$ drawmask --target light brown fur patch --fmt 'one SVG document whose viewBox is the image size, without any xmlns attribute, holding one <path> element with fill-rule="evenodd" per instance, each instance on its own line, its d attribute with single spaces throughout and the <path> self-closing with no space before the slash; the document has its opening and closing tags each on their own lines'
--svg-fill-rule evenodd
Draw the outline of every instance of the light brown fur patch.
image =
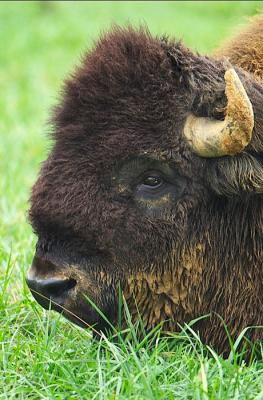
<svg viewBox="0 0 263 400">
<path fill-rule="evenodd" d="M 202 279 L 202 267 L 199 256 L 203 251 L 202 245 L 198 244 L 194 252 L 196 256 L 185 255 L 183 262 L 179 264 L 173 263 L 172 267 L 163 272 L 156 271 L 147 273 L 141 272 L 129 276 L 124 290 L 124 296 L 127 302 L 131 315 L 134 320 L 138 320 L 138 314 L 142 319 L 147 330 L 151 329 L 159 323 L 166 320 L 164 327 L 172 330 L 177 328 L 177 323 L 182 321 L 186 315 L 191 314 L 199 308 L 200 300 L 195 289 L 200 283 Z M 170 264 L 173 259 L 172 254 L 170 258 Z"/>
<path fill-rule="evenodd" d="M 251 23 L 244 29 L 239 33 L 233 38 L 223 44 L 214 54 L 218 58 L 227 57 L 231 63 L 253 74 L 254 74 L 255 79 L 262 83 L 263 77 L 263 27 L 263 14 L 251 18 Z"/>
</svg>

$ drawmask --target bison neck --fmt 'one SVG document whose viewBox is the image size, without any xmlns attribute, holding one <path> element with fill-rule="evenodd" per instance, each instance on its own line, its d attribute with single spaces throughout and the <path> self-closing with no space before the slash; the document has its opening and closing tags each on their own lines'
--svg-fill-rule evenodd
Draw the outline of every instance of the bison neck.
<svg viewBox="0 0 263 400">
<path fill-rule="evenodd" d="M 263 213 L 260 198 L 253 205 L 245 204 L 239 209 L 240 215 L 235 219 L 229 209 L 230 205 L 216 210 L 211 210 L 213 217 L 211 225 L 196 216 L 197 226 L 192 223 L 193 236 L 189 235 L 188 242 L 185 242 L 184 249 L 178 258 L 178 251 L 172 252 L 167 258 L 165 268 L 156 266 L 155 271 L 132 273 L 127 278 L 124 293 L 131 314 L 134 320 L 142 319 L 146 329 L 150 329 L 162 322 L 164 330 L 178 331 L 178 325 L 208 314 L 211 315 L 199 321 L 195 326 L 205 343 L 213 345 L 220 351 L 229 351 L 229 341 L 222 320 L 227 326 L 233 340 L 248 326 L 262 325 L 263 313 Z M 254 329 L 249 332 L 250 339 L 262 339 L 262 329 Z M 200 225 L 206 223 L 206 228 Z M 216 230 L 214 226 L 221 227 Z"/>
</svg>

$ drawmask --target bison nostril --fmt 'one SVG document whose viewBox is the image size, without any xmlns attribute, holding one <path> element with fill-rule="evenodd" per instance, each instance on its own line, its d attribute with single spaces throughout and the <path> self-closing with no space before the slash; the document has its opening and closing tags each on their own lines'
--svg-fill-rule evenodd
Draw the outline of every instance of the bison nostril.
<svg viewBox="0 0 263 400">
<path fill-rule="evenodd" d="M 57 279 L 55 278 L 41 279 L 33 279 L 27 278 L 26 280 L 28 286 L 31 290 L 43 295 L 43 296 L 55 298 L 57 297 L 61 297 L 62 295 L 66 295 L 69 290 L 75 287 L 76 283 L 77 282 L 73 279 L 69 278 L 65 279 L 61 278 Z"/>
<path fill-rule="evenodd" d="M 59 296 L 67 292 L 71 289 L 76 285 L 76 281 L 73 279 L 54 279 L 50 278 L 52 279 L 47 279 L 41 282 L 40 286 L 42 287 L 42 290 L 51 296 Z"/>
</svg>

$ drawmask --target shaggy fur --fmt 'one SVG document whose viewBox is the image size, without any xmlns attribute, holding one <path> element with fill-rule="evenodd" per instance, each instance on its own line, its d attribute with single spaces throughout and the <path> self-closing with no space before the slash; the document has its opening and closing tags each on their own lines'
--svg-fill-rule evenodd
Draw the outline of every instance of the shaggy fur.
<svg viewBox="0 0 263 400">
<path fill-rule="evenodd" d="M 219 49 L 214 53 L 218 58 L 223 56 L 228 58 L 230 62 L 249 72 L 253 74 L 255 78 L 262 82 L 263 78 L 263 45 L 262 47 L 263 39 L 263 14 L 253 18 L 251 23 L 239 34 L 234 38 L 228 41 Z"/>
<path fill-rule="evenodd" d="M 234 339 L 245 327 L 262 324 L 263 201 L 263 165 L 262 161 L 263 141 L 263 87 L 249 72 L 254 59 L 262 67 L 252 70 L 257 76 L 263 73 L 262 62 L 263 43 L 254 41 L 254 30 L 262 38 L 263 28 L 248 28 L 242 37 L 228 45 L 225 53 L 236 68 L 254 108 L 255 124 L 252 141 L 245 151 L 238 156 L 215 159 L 203 159 L 192 153 L 182 135 L 183 128 L 187 114 L 191 111 L 197 115 L 222 118 L 226 100 L 224 94 L 224 72 L 228 67 L 224 58 L 216 59 L 195 54 L 178 42 L 152 37 L 147 30 L 115 27 L 100 39 L 92 51 L 85 56 L 81 65 L 65 83 L 61 100 L 53 115 L 53 147 L 32 190 L 30 216 L 31 223 L 38 237 L 36 255 L 43 263 L 34 262 L 33 267 L 37 274 L 45 278 L 58 274 L 75 279 L 77 284 L 64 305 L 88 323 L 98 322 L 82 295 L 84 291 L 114 323 L 116 319 L 116 291 L 120 282 L 135 321 L 138 307 L 146 328 L 150 329 L 163 320 L 165 329 L 176 330 L 179 324 L 209 313 L 211 317 L 200 321 L 197 326 L 203 340 L 223 352 L 228 350 L 228 340 L 217 314 L 222 317 Z M 141 175 L 154 169 L 163 172 L 169 183 L 165 184 L 165 192 L 149 196 L 142 193 Z M 235 63 L 241 51 L 246 54 L 246 45 L 252 41 L 258 44 L 246 62 Z M 251 329 L 247 335 L 251 340 L 262 339 L 262 329 Z"/>
</svg>

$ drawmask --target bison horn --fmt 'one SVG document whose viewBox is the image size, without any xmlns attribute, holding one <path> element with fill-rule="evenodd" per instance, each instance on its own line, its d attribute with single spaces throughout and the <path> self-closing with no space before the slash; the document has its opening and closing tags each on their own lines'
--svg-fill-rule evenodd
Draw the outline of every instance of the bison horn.
<svg viewBox="0 0 263 400">
<path fill-rule="evenodd" d="M 221 121 L 205 117 L 197 117 L 192 114 L 188 115 L 184 128 L 184 134 L 190 146 L 195 153 L 202 157 L 217 157 L 229 155 L 234 155 L 242 151 L 250 142 L 254 125 L 254 117 L 252 105 L 240 80 L 235 70 L 232 68 L 225 72 L 225 92 L 227 99 L 227 104 L 225 114 L 225 119 Z"/>
</svg>

